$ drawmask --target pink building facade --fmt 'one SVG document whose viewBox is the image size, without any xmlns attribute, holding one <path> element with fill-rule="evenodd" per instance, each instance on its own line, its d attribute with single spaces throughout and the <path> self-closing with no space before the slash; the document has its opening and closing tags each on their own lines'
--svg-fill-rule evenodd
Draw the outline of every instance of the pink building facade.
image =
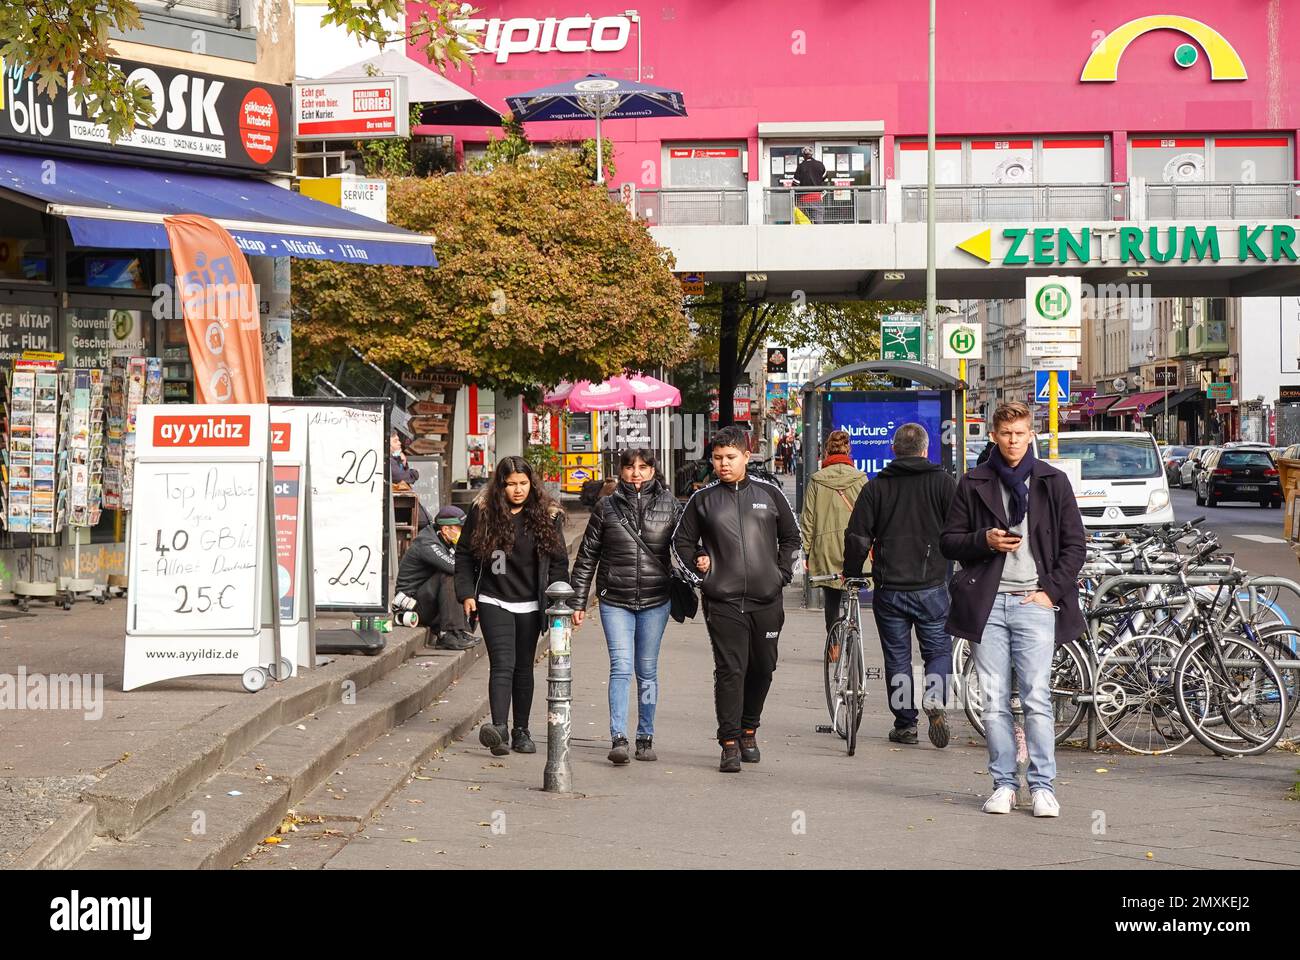
<svg viewBox="0 0 1300 960">
<path fill-rule="evenodd" d="M 927 5 L 883 0 L 798 4 L 768 0 L 672 0 L 627 10 L 569 0 L 479 0 L 476 26 L 485 32 L 484 51 L 475 55 L 476 73 L 450 71 L 449 77 L 500 110 L 508 95 L 596 72 L 681 90 L 689 118 L 610 122 L 603 129 L 616 146 L 614 185 L 631 182 L 639 188 L 787 186 L 799 149 L 812 145 L 836 186 L 925 182 Z M 942 0 L 938 3 L 938 180 L 950 184 L 1052 184 L 1124 182 L 1139 176 L 1152 183 L 1209 182 L 1283 183 L 1300 179 L 1295 146 L 1300 123 L 1300 99 L 1292 91 L 1300 80 L 1300 9 L 1277 0 L 1185 0 L 1136 5 L 1128 0 L 1036 3 L 1010 8 Z M 594 134 L 590 123 L 537 123 L 527 128 L 534 142 L 580 140 Z M 421 128 L 421 132 L 451 134 L 470 156 L 492 134 L 475 128 Z M 407 15 L 417 16 L 422 4 L 410 3 Z"/>
</svg>

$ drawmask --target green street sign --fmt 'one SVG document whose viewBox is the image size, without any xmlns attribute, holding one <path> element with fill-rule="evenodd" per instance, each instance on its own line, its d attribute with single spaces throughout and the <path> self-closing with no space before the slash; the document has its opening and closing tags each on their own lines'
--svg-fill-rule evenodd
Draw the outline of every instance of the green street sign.
<svg viewBox="0 0 1300 960">
<path fill-rule="evenodd" d="M 922 358 L 922 323 L 917 320 L 881 320 L 881 360 L 887 360 L 920 362 Z"/>
</svg>

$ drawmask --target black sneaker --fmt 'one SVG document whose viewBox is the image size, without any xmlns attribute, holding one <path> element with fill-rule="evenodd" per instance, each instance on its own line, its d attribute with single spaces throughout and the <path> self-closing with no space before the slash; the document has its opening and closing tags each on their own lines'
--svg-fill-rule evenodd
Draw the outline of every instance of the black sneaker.
<svg viewBox="0 0 1300 960">
<path fill-rule="evenodd" d="M 480 743 L 489 749 L 494 756 L 503 756 L 508 755 L 509 751 L 507 744 L 507 729 L 504 723 L 500 725 L 485 723 L 480 726 L 479 737 Z"/>
<path fill-rule="evenodd" d="M 618 765 L 627 764 L 630 760 L 627 737 L 621 737 L 612 738 L 612 747 L 607 756 L 611 763 Z"/>
<path fill-rule="evenodd" d="M 737 740 L 727 740 L 722 742 L 722 751 L 719 768 L 719 772 L 730 773 L 741 771 L 741 753 Z"/>
<path fill-rule="evenodd" d="M 639 737 L 636 739 L 635 754 L 635 759 L 639 761 L 657 761 L 657 755 L 653 748 L 653 741 L 652 737 Z"/>
<path fill-rule="evenodd" d="M 918 744 L 918 739 L 916 727 L 899 728 L 891 728 L 888 737 L 889 741 L 901 744 Z"/>
<path fill-rule="evenodd" d="M 531 739 L 529 731 L 525 728 L 519 728 L 517 727 L 513 729 L 511 739 L 511 749 L 518 753 L 525 754 L 533 754 L 537 752 L 536 744 Z"/>
<path fill-rule="evenodd" d="M 739 742 L 741 761 L 747 763 L 760 763 L 760 752 L 756 740 L 756 731 L 752 729 L 747 729 L 742 732 Z"/>
<path fill-rule="evenodd" d="M 947 746 L 950 740 L 950 732 L 947 724 L 944 710 L 937 708 L 924 710 L 929 720 L 929 726 L 928 735 L 931 742 L 936 748 L 943 748 Z"/>
<path fill-rule="evenodd" d="M 466 641 L 464 637 L 454 632 L 448 632 L 442 634 L 435 645 L 435 649 L 459 651 L 469 649 L 472 644 Z"/>
<path fill-rule="evenodd" d="M 465 641 L 467 648 L 475 646 L 480 642 L 480 638 L 476 636 L 468 630 L 457 630 L 456 633 Z"/>
</svg>

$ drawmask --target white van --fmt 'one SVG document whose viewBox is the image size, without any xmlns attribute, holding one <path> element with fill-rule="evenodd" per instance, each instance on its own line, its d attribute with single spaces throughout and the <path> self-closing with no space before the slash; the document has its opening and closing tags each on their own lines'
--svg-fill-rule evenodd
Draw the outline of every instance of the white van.
<svg viewBox="0 0 1300 960">
<path fill-rule="evenodd" d="M 1140 525 L 1172 522 L 1174 518 L 1167 481 L 1157 443 L 1149 432 L 1096 431 L 1092 432 L 1066 432 L 1059 434 L 1058 447 L 1060 458 L 1080 460 L 1082 478 L 1076 492 L 1085 527 L 1090 528 L 1132 527 Z M 1048 437 L 1039 435 L 1037 452 L 1044 460 L 1048 454 Z"/>
</svg>

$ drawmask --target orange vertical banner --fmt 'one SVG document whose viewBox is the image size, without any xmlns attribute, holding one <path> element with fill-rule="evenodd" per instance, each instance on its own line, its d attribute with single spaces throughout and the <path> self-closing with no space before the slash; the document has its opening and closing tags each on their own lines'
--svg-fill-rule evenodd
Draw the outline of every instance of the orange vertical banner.
<svg viewBox="0 0 1300 960">
<path fill-rule="evenodd" d="M 245 256 L 225 229 L 207 217 L 196 215 L 165 216 L 164 221 L 169 240 L 195 379 L 195 403 L 266 403 L 258 294 Z"/>
</svg>

